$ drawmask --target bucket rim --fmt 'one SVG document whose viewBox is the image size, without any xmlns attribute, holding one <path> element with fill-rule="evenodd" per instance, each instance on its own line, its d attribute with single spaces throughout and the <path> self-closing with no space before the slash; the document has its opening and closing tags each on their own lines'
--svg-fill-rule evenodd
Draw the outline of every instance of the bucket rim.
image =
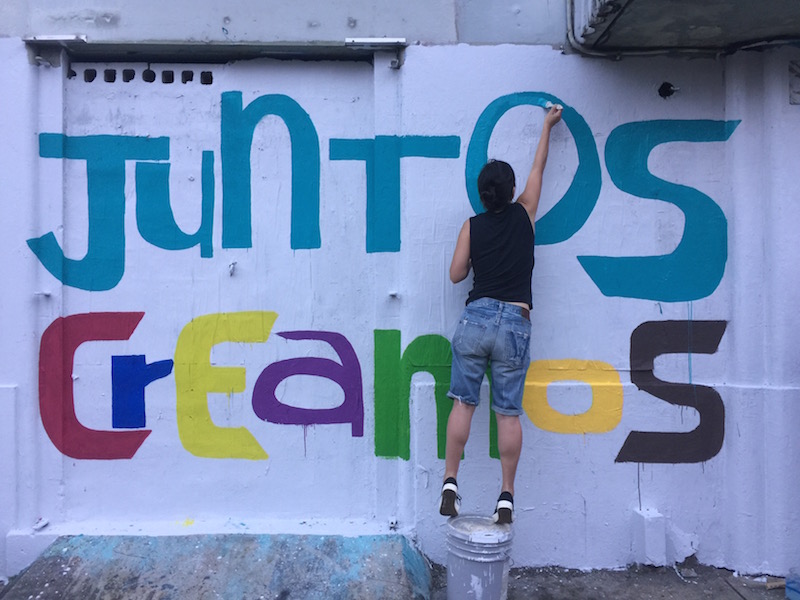
<svg viewBox="0 0 800 600">
<path fill-rule="evenodd" d="M 504 544 L 510 542 L 513 538 L 513 530 L 510 524 L 496 524 L 492 518 L 484 515 L 470 514 L 464 514 L 449 518 L 447 524 L 447 537 L 465 542 L 482 545 L 497 544 Z"/>
</svg>

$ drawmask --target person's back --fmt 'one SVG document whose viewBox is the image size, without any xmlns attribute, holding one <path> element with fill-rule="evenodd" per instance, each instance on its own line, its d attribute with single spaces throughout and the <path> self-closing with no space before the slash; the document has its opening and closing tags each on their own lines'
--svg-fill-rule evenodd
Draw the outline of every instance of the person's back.
<svg viewBox="0 0 800 600">
<path fill-rule="evenodd" d="M 506 302 L 521 302 L 531 307 L 532 302 L 531 285 L 531 276 L 534 263 L 534 233 L 527 211 L 520 204 L 512 203 L 500 211 L 485 212 L 470 219 L 470 254 L 474 276 L 474 284 L 467 300 L 467 304 L 484 296 Z"/>
</svg>

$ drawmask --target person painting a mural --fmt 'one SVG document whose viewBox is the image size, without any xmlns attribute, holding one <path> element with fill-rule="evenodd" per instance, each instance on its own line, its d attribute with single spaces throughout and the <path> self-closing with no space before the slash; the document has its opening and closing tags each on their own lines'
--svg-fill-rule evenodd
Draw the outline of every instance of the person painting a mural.
<svg viewBox="0 0 800 600">
<path fill-rule="evenodd" d="M 453 351 L 451 384 L 448 396 L 454 400 L 448 420 L 445 459 L 445 471 L 439 510 L 443 516 L 458 516 L 461 498 L 458 494 L 457 475 L 462 455 L 469 436 L 472 417 L 480 399 L 480 389 L 488 364 L 491 368 L 492 407 L 496 415 L 502 478 L 501 490 L 493 517 L 496 523 L 507 524 L 513 521 L 514 482 L 522 444 L 521 415 L 525 379 L 530 360 L 531 310 L 532 302 L 531 281 L 534 262 L 535 220 L 549 148 L 550 131 L 561 119 L 563 106 L 553 105 L 545 117 L 532 166 L 524 189 L 515 203 L 513 199 L 516 190 L 514 170 L 507 162 L 490 160 L 480 172 L 477 183 L 481 201 L 486 211 L 465 221 L 458 236 L 450 268 L 450 278 L 453 283 L 462 282 L 474 269 L 474 282 L 452 340 Z"/>
</svg>

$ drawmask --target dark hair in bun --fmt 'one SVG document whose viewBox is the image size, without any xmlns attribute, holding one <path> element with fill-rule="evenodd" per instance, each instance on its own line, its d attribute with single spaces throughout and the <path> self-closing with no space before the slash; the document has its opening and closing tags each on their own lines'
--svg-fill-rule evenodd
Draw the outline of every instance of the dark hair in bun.
<svg viewBox="0 0 800 600">
<path fill-rule="evenodd" d="M 511 166 L 507 162 L 496 160 L 490 160 L 482 169 L 478 177 L 477 184 L 481 202 L 488 211 L 498 211 L 513 201 L 513 195 L 515 187 L 515 175 Z"/>
</svg>

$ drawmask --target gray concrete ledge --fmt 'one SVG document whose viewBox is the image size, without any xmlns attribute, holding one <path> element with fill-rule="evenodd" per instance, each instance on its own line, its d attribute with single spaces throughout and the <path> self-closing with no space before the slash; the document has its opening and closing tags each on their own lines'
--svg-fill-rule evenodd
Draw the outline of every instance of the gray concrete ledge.
<svg viewBox="0 0 800 600">
<path fill-rule="evenodd" d="M 134 536 L 74 536 L 58 538 L 33 564 L 0 592 L 2 600 L 21 600 L 61 598 L 78 598 L 82 600 L 147 599 L 171 600 L 198 599 L 294 599 L 347 600 L 355 598 L 397 600 L 429 598 L 431 594 L 431 570 L 426 558 L 402 535 L 357 537 L 281 535 L 205 535 L 152 537 Z"/>
</svg>

